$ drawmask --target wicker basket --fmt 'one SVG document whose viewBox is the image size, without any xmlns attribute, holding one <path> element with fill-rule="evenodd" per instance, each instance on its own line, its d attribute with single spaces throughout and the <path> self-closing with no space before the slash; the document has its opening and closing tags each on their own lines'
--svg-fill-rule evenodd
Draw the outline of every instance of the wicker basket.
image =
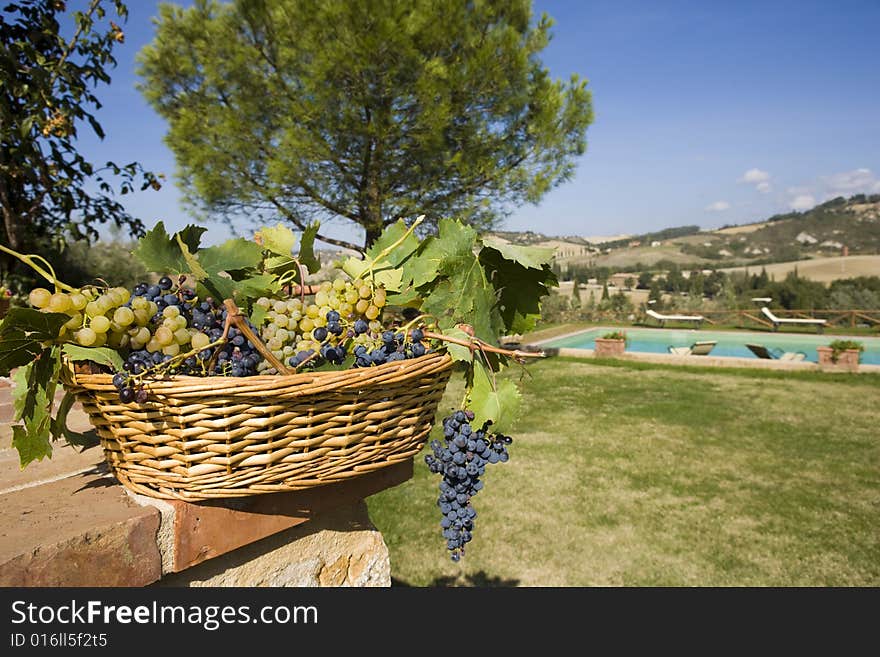
<svg viewBox="0 0 880 657">
<path fill-rule="evenodd" d="M 399 462 L 416 454 L 425 442 L 451 372 L 452 359 L 444 353 L 432 353 L 421 357 L 362 369 L 234 379 L 225 377 L 177 377 L 149 383 L 150 399 L 146 404 L 121 404 L 110 374 L 80 374 L 67 367 L 62 374 L 65 387 L 77 395 L 99 436 L 109 465 L 120 482 L 131 491 L 153 497 L 192 501 L 243 496 L 307 488 L 349 478 Z"/>
</svg>

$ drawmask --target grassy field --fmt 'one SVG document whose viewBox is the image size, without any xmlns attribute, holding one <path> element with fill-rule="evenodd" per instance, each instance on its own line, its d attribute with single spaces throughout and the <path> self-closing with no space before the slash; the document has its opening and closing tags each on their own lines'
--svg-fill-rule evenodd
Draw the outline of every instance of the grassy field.
<svg viewBox="0 0 880 657">
<path fill-rule="evenodd" d="M 730 273 L 736 271 L 754 273 L 758 273 L 763 266 L 769 276 L 778 281 L 784 280 L 788 273 L 797 270 L 799 276 L 812 280 L 824 283 L 829 283 L 835 280 L 864 276 L 875 276 L 880 275 L 880 255 L 855 255 L 844 257 L 828 257 L 770 264 L 761 266 L 740 267 L 721 269 L 720 271 Z"/>
<path fill-rule="evenodd" d="M 879 586 L 880 576 L 880 376 L 676 368 L 643 364 L 553 359 L 529 365 L 524 388 L 524 412 L 515 431 L 510 462 L 488 467 L 485 489 L 473 500 L 478 513 L 473 541 L 459 565 L 449 561 L 438 525 L 439 512 L 435 505 L 438 481 L 418 458 L 413 480 L 368 499 L 370 514 L 390 547 L 393 579 L 397 585 L 558 586 Z M 451 385 L 440 411 L 447 411 L 461 397 L 461 389 Z"/>
</svg>

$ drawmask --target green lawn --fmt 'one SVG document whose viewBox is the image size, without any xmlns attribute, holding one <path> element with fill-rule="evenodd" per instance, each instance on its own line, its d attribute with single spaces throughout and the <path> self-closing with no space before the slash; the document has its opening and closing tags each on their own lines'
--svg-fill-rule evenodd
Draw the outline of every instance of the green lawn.
<svg viewBox="0 0 880 657">
<path fill-rule="evenodd" d="M 555 358 L 529 365 L 524 388 L 524 411 L 514 434 L 510 462 L 488 467 L 485 488 L 473 501 L 478 513 L 473 540 L 459 565 L 449 561 L 439 527 L 439 512 L 435 504 L 438 480 L 418 457 L 414 480 L 368 499 L 370 515 L 390 546 L 393 579 L 398 585 L 563 586 L 879 586 L 880 577 L 880 376 L 676 368 L 625 363 L 602 363 Z M 442 412 L 460 400 L 461 388 L 450 386 Z"/>
</svg>

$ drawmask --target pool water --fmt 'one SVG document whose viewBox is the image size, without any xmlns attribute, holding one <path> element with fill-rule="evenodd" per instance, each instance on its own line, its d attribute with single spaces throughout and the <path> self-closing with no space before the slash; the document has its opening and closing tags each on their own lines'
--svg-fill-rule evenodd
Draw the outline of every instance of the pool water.
<svg viewBox="0 0 880 657">
<path fill-rule="evenodd" d="M 880 338 L 858 336 L 850 338 L 842 336 L 798 334 L 673 329 L 631 328 L 625 330 L 629 340 L 626 351 L 657 353 L 669 353 L 668 347 L 687 347 L 698 341 L 717 341 L 710 355 L 715 356 L 749 357 L 758 358 L 744 345 L 748 343 L 764 345 L 768 350 L 780 349 L 791 352 L 805 352 L 807 361 L 817 362 L 816 346 L 826 346 L 834 339 L 852 339 L 862 343 L 866 349 L 861 355 L 861 363 L 880 365 Z M 607 328 L 596 328 L 539 343 L 545 348 L 571 348 L 594 349 L 594 339 L 612 330 Z"/>
</svg>

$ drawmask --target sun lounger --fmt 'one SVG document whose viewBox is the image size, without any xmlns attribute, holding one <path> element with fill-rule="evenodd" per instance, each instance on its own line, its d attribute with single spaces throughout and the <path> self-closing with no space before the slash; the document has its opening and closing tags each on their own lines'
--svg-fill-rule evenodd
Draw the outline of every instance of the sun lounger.
<svg viewBox="0 0 880 657">
<path fill-rule="evenodd" d="M 669 354 L 685 356 L 690 355 L 697 356 L 708 355 L 712 350 L 716 344 L 716 341 L 698 341 L 693 343 L 690 347 L 676 347 L 672 346 L 668 347 Z"/>
<path fill-rule="evenodd" d="M 772 313 L 768 307 L 765 306 L 761 308 L 762 313 L 773 323 L 774 331 L 778 330 L 779 326 L 783 324 L 816 326 L 817 332 L 821 333 L 823 328 L 827 323 L 827 319 L 801 318 L 781 318 Z"/>
<path fill-rule="evenodd" d="M 691 321 L 700 324 L 704 321 L 704 317 L 700 315 L 667 315 L 659 313 L 651 309 L 648 309 L 644 312 L 649 316 L 659 321 L 661 326 L 664 326 L 667 321 Z"/>
<path fill-rule="evenodd" d="M 750 349 L 758 358 L 765 359 L 776 359 L 782 361 L 803 361 L 806 357 L 805 352 L 786 352 L 778 348 L 767 349 L 764 345 L 752 344 L 746 344 L 746 347 Z"/>
</svg>

